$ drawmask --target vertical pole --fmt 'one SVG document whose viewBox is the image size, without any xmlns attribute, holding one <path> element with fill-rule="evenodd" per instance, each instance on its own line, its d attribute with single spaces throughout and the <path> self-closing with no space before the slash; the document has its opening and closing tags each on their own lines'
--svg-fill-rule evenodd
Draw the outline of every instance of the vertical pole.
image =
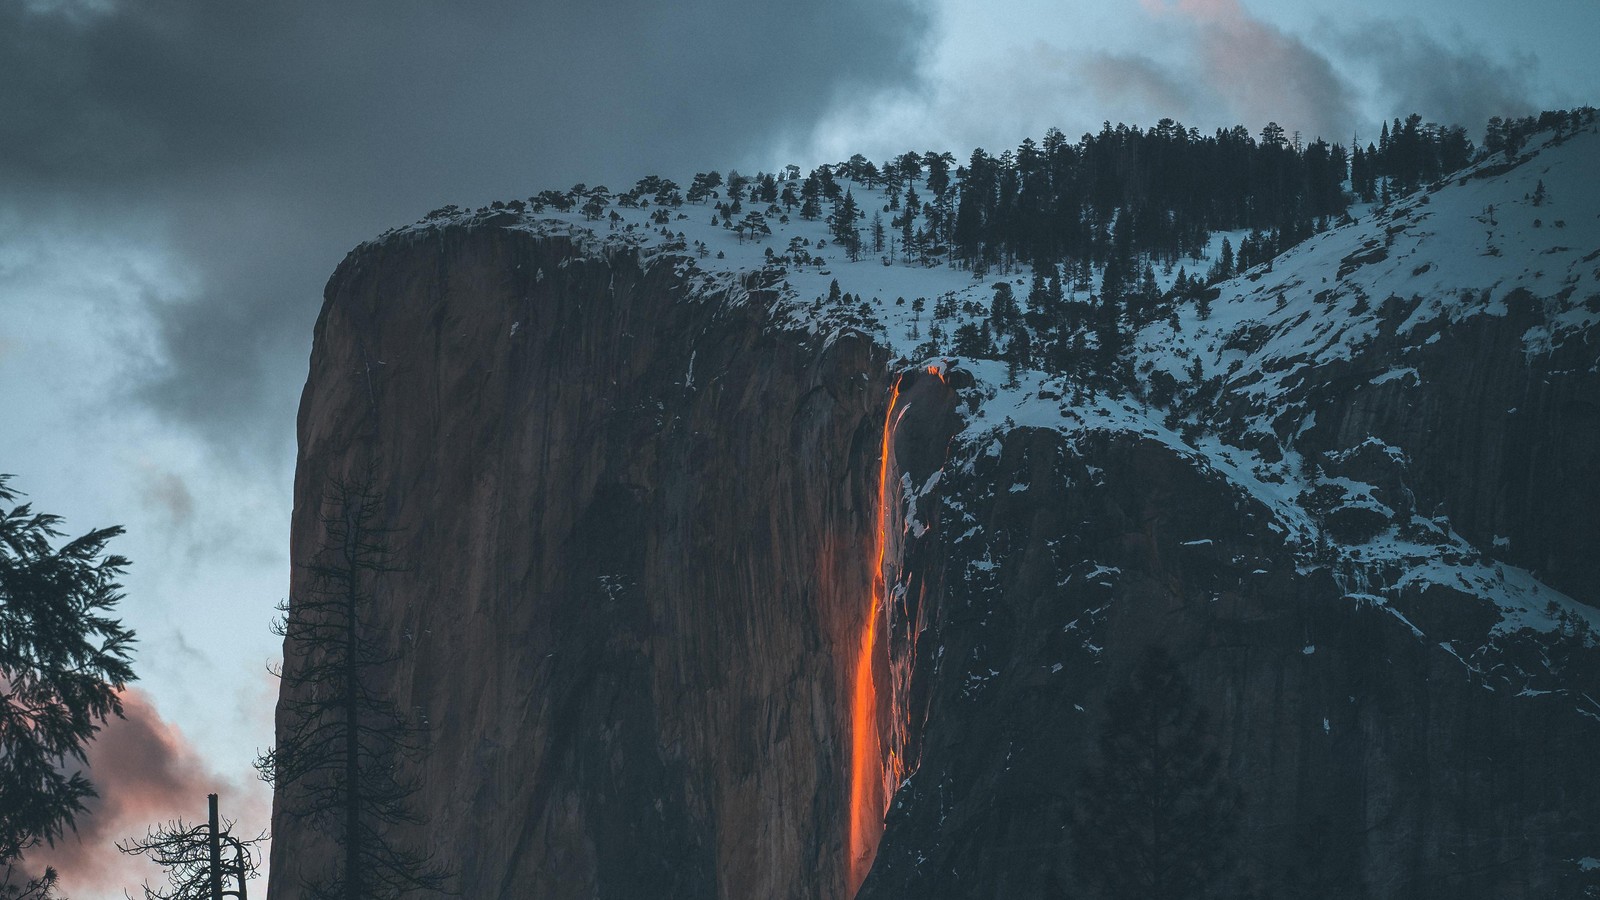
<svg viewBox="0 0 1600 900">
<path fill-rule="evenodd" d="M 209 830 L 208 837 L 210 862 L 208 882 L 211 900 L 222 900 L 222 881 L 218 802 L 218 794 L 208 794 L 209 812 Z"/>
<path fill-rule="evenodd" d="M 242 844 L 235 843 L 237 871 L 238 900 L 247 900 L 245 851 Z"/>
</svg>

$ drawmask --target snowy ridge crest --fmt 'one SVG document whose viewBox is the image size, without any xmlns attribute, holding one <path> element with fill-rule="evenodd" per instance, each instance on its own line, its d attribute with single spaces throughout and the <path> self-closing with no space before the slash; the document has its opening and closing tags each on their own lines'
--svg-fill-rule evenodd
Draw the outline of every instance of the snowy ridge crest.
<svg viewBox="0 0 1600 900">
<path fill-rule="evenodd" d="M 1592 124 L 1570 133 L 1537 135 L 1514 161 L 1496 155 L 1387 205 L 1353 209 L 1351 219 L 1207 290 L 1204 302 L 1173 302 L 1170 314 L 1135 330 L 1118 361 L 1045 372 L 1016 350 L 1030 326 L 1029 281 L 1059 274 L 1016 265 L 978 274 L 948 258 L 898 257 L 892 248 L 851 254 L 828 223 L 774 204 L 736 221 L 714 209 L 715 192 L 697 202 L 613 201 L 603 187 L 576 196 L 567 210 L 515 201 L 474 212 L 449 207 L 380 240 L 423 240 L 445 228 L 499 228 L 567 239 L 589 256 L 627 253 L 674 266 L 700 299 L 763 304 L 774 326 L 830 341 L 845 331 L 865 332 L 906 365 L 938 361 L 972 376 L 964 392 L 966 422 L 951 461 L 973 457 L 1016 428 L 1052 429 L 1072 440 L 1115 432 L 1162 444 L 1267 513 L 1304 572 L 1327 571 L 1352 601 L 1393 608 L 1395 597 L 1439 587 L 1493 606 L 1500 619 L 1480 645 L 1449 648 L 1468 669 L 1480 672 L 1515 634 L 1572 635 L 1592 647 L 1600 612 L 1504 559 L 1502 539 L 1470 541 L 1443 512 L 1418 507 L 1407 449 L 1374 435 L 1331 447 L 1328 391 L 1425 391 L 1439 369 L 1429 353 L 1474 319 L 1514 322 L 1523 363 L 1556 359 L 1600 372 L 1595 346 L 1600 326 L 1600 131 Z M 1098 266 L 1088 278 L 1060 277 L 1065 302 L 1082 322 L 1094 320 Z M 957 334 L 987 329 L 1004 292 L 1022 323 L 973 352 Z M 868 217 L 890 212 L 890 196 L 882 188 L 849 181 L 845 186 Z M 1219 258 L 1222 242 L 1245 234 L 1217 233 L 1188 267 L 1199 273 Z M 1178 275 L 1167 265 L 1153 273 L 1157 289 L 1171 296 Z M 1085 358 L 1094 358 L 1098 336 L 1086 326 L 1079 332 Z"/>
</svg>

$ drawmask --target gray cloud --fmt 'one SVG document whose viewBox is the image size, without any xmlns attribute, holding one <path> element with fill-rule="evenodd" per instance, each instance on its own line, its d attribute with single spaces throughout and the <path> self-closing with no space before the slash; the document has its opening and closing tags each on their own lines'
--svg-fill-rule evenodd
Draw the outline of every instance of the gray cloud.
<svg viewBox="0 0 1600 900">
<path fill-rule="evenodd" d="M 1041 93 L 1076 93 L 1092 98 L 1091 121 L 1106 118 L 1148 124 L 1163 115 L 1206 127 L 1241 121 L 1253 130 L 1271 120 L 1313 136 L 1347 142 L 1352 131 L 1374 133 L 1380 120 L 1416 112 L 1435 122 L 1466 125 L 1476 137 L 1489 116 L 1535 113 L 1537 60 L 1527 53 L 1500 58 L 1460 36 L 1442 37 L 1417 23 L 1385 19 L 1351 25 L 1325 23 L 1315 43 L 1270 24 L 1234 0 L 1142 0 L 1150 24 L 1162 29 L 1164 49 L 1160 55 L 1048 49 L 1033 53 L 1049 64 L 1028 68 Z M 1357 83 L 1373 83 L 1370 89 L 1358 89 Z"/>
<path fill-rule="evenodd" d="M 778 132 L 807 127 L 844 95 L 906 82 L 928 21 L 922 0 L 824 1 L 782 7 L 725 0 L 670 4 L 633 0 L 447 3 L 436 0 L 280 0 L 270 3 L 218 3 L 213 0 L 102 0 L 92 3 L 0 3 L 0 202 L 21 209 L 119 210 L 145 221 L 129 241 L 159 240 L 192 269 L 193 285 L 169 287 L 152 302 L 165 351 L 139 374 L 139 396 L 158 409 L 222 436 L 260 440 L 264 421 L 286 435 L 322 282 L 349 245 L 446 202 L 478 204 L 580 181 L 622 184 L 647 173 L 769 162 L 751 159 Z"/>
<path fill-rule="evenodd" d="M 1169 16 L 1188 27 L 1186 37 L 1192 48 L 1191 73 L 1198 83 L 1206 85 L 1233 117 L 1255 128 L 1273 120 L 1292 130 L 1303 130 L 1308 138 L 1319 135 L 1332 139 L 1347 132 L 1356 119 L 1353 90 L 1328 58 L 1302 40 L 1246 10 L 1237 0 L 1142 0 L 1146 9 L 1159 17 Z"/>
<path fill-rule="evenodd" d="M 1002 41 L 982 44 L 950 31 L 917 90 L 891 92 L 866 102 L 845 105 L 817 134 L 815 144 L 830 153 L 849 153 L 862 144 L 873 153 L 898 152 L 911 134 L 916 142 L 948 145 L 956 151 L 1039 135 L 1053 125 L 1071 135 L 1098 130 L 1103 120 L 1148 126 L 1167 116 L 1204 131 L 1243 123 L 1252 133 L 1273 120 L 1308 140 L 1320 135 L 1336 141 L 1361 119 L 1356 88 L 1324 50 L 1262 18 L 1235 0 L 1145 0 L 1121 12 L 1129 21 L 1104 35 L 1044 29 L 1035 35 L 1007 33 Z"/>
<path fill-rule="evenodd" d="M 1502 60 L 1494 58 L 1487 49 L 1459 37 L 1447 44 L 1415 24 L 1376 20 L 1340 31 L 1339 42 L 1345 52 L 1376 70 L 1380 80 L 1378 102 L 1389 109 L 1394 117 L 1415 112 L 1434 122 L 1465 125 L 1476 140 L 1481 138 L 1483 127 L 1491 116 L 1522 116 L 1538 111 L 1533 83 L 1538 61 L 1527 53 Z"/>
<path fill-rule="evenodd" d="M 1151 121 L 1168 116 L 1193 116 L 1199 103 L 1193 83 L 1149 58 L 1134 54 L 1088 53 L 1080 58 L 1078 72 L 1086 85 L 1098 100 L 1115 110 L 1133 109 L 1150 110 L 1142 116 L 1128 116 L 1135 120 Z"/>
<path fill-rule="evenodd" d="M 187 527 L 193 519 L 195 508 L 194 498 L 184 478 L 175 472 L 150 466 L 144 470 L 143 495 L 147 502 L 160 511 L 172 526 L 179 528 Z"/>
</svg>

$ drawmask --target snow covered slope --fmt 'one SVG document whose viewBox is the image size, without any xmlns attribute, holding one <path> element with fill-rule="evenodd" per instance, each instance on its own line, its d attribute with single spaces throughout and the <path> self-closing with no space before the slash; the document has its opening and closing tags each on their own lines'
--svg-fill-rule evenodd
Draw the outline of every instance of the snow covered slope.
<svg viewBox="0 0 1600 900">
<path fill-rule="evenodd" d="M 603 204 L 596 215 L 585 214 L 580 191 L 573 208 L 446 210 L 383 237 L 389 240 L 451 223 L 573 234 L 601 249 L 667 257 L 710 298 L 767 304 L 774 324 L 828 339 L 842 328 L 866 331 L 909 365 L 941 360 L 975 376 L 965 443 L 976 447 L 1014 427 L 1043 427 L 1074 435 L 1118 431 L 1158 440 L 1269 509 L 1308 569 L 1330 568 L 1357 600 L 1382 603 L 1435 584 L 1494 604 L 1500 618 L 1495 632 L 1570 627 L 1573 617 L 1600 626 L 1600 570 L 1592 560 L 1555 559 L 1540 546 L 1554 531 L 1569 532 L 1561 552 L 1574 557 L 1573 544 L 1600 538 L 1587 511 L 1597 459 L 1580 444 L 1599 409 L 1594 378 L 1600 367 L 1600 133 L 1592 126 L 1573 134 L 1536 136 L 1514 161 L 1497 156 L 1313 238 L 1219 286 L 1206 316 L 1194 302 L 1137 334 L 1133 350 L 1135 380 L 1119 387 L 1087 376 L 1011 373 L 995 359 L 922 359 L 935 306 L 946 304 L 942 335 L 987 316 L 996 280 L 1010 280 L 1024 310 L 1028 268 L 983 279 L 946 262 L 893 258 L 889 251 L 850 261 L 823 220 L 808 221 L 774 206 L 764 210 L 771 236 L 751 237 L 725 225 L 708 204 Z M 1502 445 L 1481 466 L 1417 458 L 1438 450 L 1420 438 L 1444 414 Z M 1578 458 L 1550 478 L 1511 471 L 1552 462 L 1514 445 L 1536 414 L 1549 419 Z M 1535 499 L 1488 509 L 1459 494 L 1469 475 L 1478 493 L 1505 494 L 1507 479 L 1536 482 Z M 1505 406 L 1468 409 L 1436 398 L 1461 387 L 1464 379 Z M 845 181 L 866 215 L 892 216 L 884 192 Z M 1371 422 L 1373 405 L 1414 409 L 1411 421 Z M 1538 498 L 1571 508 L 1542 523 Z M 1545 387 L 1553 376 L 1573 383 L 1564 393 Z M 845 295 L 840 303 L 826 300 L 835 282 Z M 1088 304 L 1093 298 L 1074 291 L 1067 301 Z M 1157 276 L 1165 289 L 1174 277 L 1169 268 Z"/>
<path fill-rule="evenodd" d="M 577 628 L 551 628 L 550 647 L 618 651 L 664 666 L 650 683 L 605 682 L 630 700 L 660 696 L 682 720 L 649 706 L 568 705 L 566 682 L 484 677 L 493 691 L 438 685 L 432 707 L 479 711 L 448 732 L 441 761 L 491 754 L 541 795 L 525 748 L 559 746 L 560 730 L 591 743 L 571 761 L 573 819 L 548 820 L 570 845 L 641 863 L 636 873 L 681 870 L 684 835 L 704 849 L 696 883 L 738 885 L 723 896 L 781 891 L 773 872 L 801 872 L 790 888 L 823 897 L 843 855 L 841 707 L 828 694 L 858 670 L 855 635 L 831 606 L 812 617 L 807 598 L 839 595 L 858 611 L 871 579 L 862 516 L 891 385 L 879 382 L 885 356 L 917 384 L 959 392 L 959 433 L 897 434 L 891 448 L 946 461 L 935 473 L 901 481 L 898 540 L 882 559 L 897 732 L 909 738 L 865 899 L 1079 895 L 1084 865 L 1067 834 L 1115 690 L 1151 644 L 1168 648 L 1209 712 L 1227 775 L 1247 796 L 1237 847 L 1241 895 L 1452 899 L 1578 895 L 1600 885 L 1600 132 L 1532 139 L 1517 160 L 1495 159 L 1330 229 L 1251 271 L 1185 298 L 1134 333 L 1120 359 L 1097 350 L 1101 271 L 1061 278 L 1073 350 L 1066 373 L 1021 369 L 1013 331 L 973 358 L 951 352 L 992 318 L 1005 285 L 1035 348 L 1047 337 L 1028 305 L 1027 267 L 977 274 L 946 259 L 882 252 L 851 261 L 825 222 L 762 204 L 763 228 L 705 203 L 579 189 L 473 211 L 448 208 L 359 249 L 330 284 L 329 308 L 364 317 L 325 348 L 349 356 L 325 366 L 351 413 L 316 417 L 336 434 L 371 404 L 371 376 L 350 382 L 372 334 L 397 342 L 382 359 L 390 383 L 439 376 L 459 400 L 440 436 L 390 423 L 426 475 L 477 484 L 484 453 L 455 434 L 512 434 L 501 482 L 470 504 L 460 489 L 427 494 L 472 527 L 474 503 L 506 516 L 495 542 L 479 533 L 443 541 L 433 562 L 452 565 L 457 545 L 500 559 L 500 547 L 528 546 L 526 511 L 580 503 L 562 475 L 545 496 L 504 500 L 527 488 L 525 461 L 650 457 L 689 467 L 642 478 L 631 463 L 605 476 L 620 504 L 662 502 L 658 524 L 599 509 L 581 540 L 556 527 L 549 544 L 612 564 L 609 533 L 666 548 L 634 641 L 615 641 L 604 596 L 571 593 Z M 482 804 L 460 819 L 545 878 L 527 810 L 476 780 L 470 765 L 438 762 L 433 810 L 480 792 Z M 707 741 L 699 785 L 652 815 L 616 814 L 617 784 L 644 807 L 680 789 L 684 750 L 656 736 L 663 721 Z M 539 602 L 512 594 L 472 626 L 489 662 L 531 652 L 503 616 L 541 616 Z M 782 674 L 729 677 L 746 695 L 736 704 L 682 671 Z M 864 212 L 889 224 L 888 194 L 845 184 Z M 825 441 L 795 441 L 818 408 L 835 410 Z M 574 711 L 554 720 L 515 712 L 525 696 Z M 627 734 L 627 764 L 583 779 Z M 768 463 L 789 479 L 754 503 Z M 685 514 L 674 501 L 689 483 L 706 508 Z M 735 630 L 717 630 L 730 608 L 754 613 Z M 417 609 L 456 619 L 420 589 Z M 487 751 L 473 742 L 491 727 L 505 740 Z M 515 880 L 484 861 L 484 884 Z M 510 706 L 480 711 L 476 699 L 490 693 Z M 678 666 L 672 654 L 693 647 L 694 666 Z M 774 526 L 782 539 L 744 540 Z"/>
<path fill-rule="evenodd" d="M 1595 624 L 1600 582 L 1583 546 L 1594 546 L 1596 404 L 1600 396 L 1600 136 L 1592 129 L 1557 140 L 1546 134 L 1514 162 L 1494 158 L 1313 239 L 1223 285 L 1207 320 L 1188 307 L 1176 323 L 1147 327 L 1138 340 L 1139 369 L 1147 378 L 1163 373 L 1178 383 L 1177 418 L 1217 438 L 1198 440 L 1246 487 L 1272 507 L 1309 553 L 1380 596 L 1435 583 L 1495 602 L 1502 616 L 1498 630 L 1559 626 L 1575 615 Z"/>
</svg>

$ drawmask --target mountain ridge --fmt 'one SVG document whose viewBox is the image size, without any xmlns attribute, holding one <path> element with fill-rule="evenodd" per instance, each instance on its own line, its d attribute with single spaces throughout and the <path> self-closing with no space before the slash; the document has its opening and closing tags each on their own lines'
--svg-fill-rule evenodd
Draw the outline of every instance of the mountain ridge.
<svg viewBox="0 0 1600 900">
<path fill-rule="evenodd" d="M 771 219 L 768 235 L 652 205 L 445 213 L 356 248 L 331 279 L 302 408 L 295 560 L 316 544 L 315 486 L 363 457 L 383 458 L 397 527 L 430 536 L 411 548 L 419 570 L 398 580 L 384 634 L 444 634 L 445 650 L 408 647 L 390 686 L 430 712 L 440 742 L 423 770 L 430 837 L 461 858 L 475 896 L 631 896 L 645 885 L 669 896 L 846 896 L 847 707 L 864 615 L 889 623 L 871 665 L 897 701 L 868 717 L 903 769 L 861 897 L 996 896 L 1080 890 L 1087 865 L 1066 834 L 1109 698 L 1147 644 L 1167 646 L 1213 719 L 1225 774 L 1246 793 L 1237 888 L 1343 897 L 1580 896 L 1600 838 L 1591 816 L 1600 782 L 1583 764 L 1600 746 L 1590 501 L 1600 470 L 1591 418 L 1600 287 L 1600 132 L 1533 138 L 1514 161 L 1495 157 L 1195 293 L 1176 291 L 1111 354 L 1092 275 L 997 265 L 987 273 L 848 252 L 825 221 Z M 899 378 L 947 385 L 955 419 L 921 393 L 904 431 L 890 393 Z M 1033 369 L 1049 316 L 1075 322 L 1066 372 Z M 562 673 L 539 661 L 560 650 L 629 664 Z M 315 860 L 293 818 L 277 813 L 283 859 Z M 897 537 L 877 573 L 868 558 L 874 526 Z M 495 680 L 457 671 L 464 654 L 502 672 Z M 883 190 L 850 186 L 867 210 L 889 205 Z M 626 561 L 634 589 L 600 578 Z M 442 590 L 472 614 L 437 608 Z M 273 898 L 300 896 L 275 874 Z M 890 590 L 863 612 L 878 577 Z"/>
</svg>

